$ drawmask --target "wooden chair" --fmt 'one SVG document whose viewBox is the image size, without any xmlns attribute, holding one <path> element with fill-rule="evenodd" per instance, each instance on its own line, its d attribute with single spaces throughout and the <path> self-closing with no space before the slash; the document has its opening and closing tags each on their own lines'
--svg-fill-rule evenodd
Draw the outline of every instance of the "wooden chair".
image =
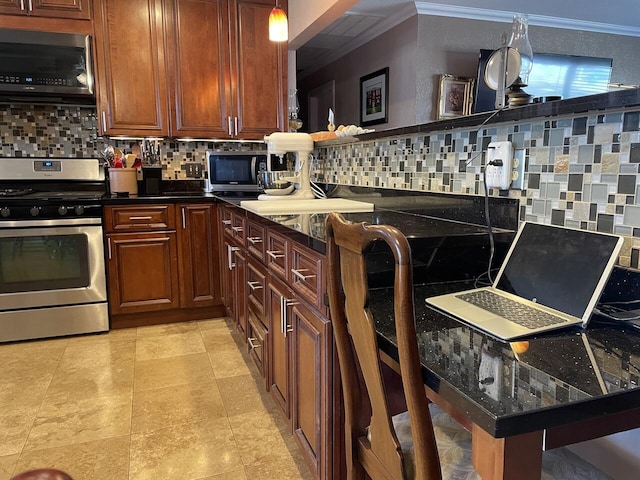
<svg viewBox="0 0 640 480">
<path fill-rule="evenodd" d="M 345 433 L 348 480 L 359 480 L 365 478 L 365 472 L 373 479 L 395 480 L 413 478 L 422 480 L 441 479 L 441 470 L 433 426 L 423 382 L 415 332 L 411 251 L 407 240 L 401 232 L 392 226 L 346 223 L 341 215 L 333 213 L 327 219 L 328 286 L 330 310 L 340 365 L 345 405 Z M 394 307 L 400 368 L 409 421 L 405 419 L 402 435 L 397 420 L 394 427 L 393 409 L 388 398 L 379 353 L 375 325 L 368 309 L 368 287 L 365 254 L 375 240 L 385 241 L 391 249 L 395 258 Z M 405 443 L 401 436 L 409 437 Z"/>
</svg>

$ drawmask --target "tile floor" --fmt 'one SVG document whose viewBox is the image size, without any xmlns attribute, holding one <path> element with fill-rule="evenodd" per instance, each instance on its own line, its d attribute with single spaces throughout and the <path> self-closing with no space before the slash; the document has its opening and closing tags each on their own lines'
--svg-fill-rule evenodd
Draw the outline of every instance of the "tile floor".
<svg viewBox="0 0 640 480">
<path fill-rule="evenodd" d="M 226 319 L 117 330 L 104 334 L 0 345 L 0 480 L 6 480 L 23 471 L 44 466 L 59 468 L 71 474 L 75 480 L 176 480 L 311 479 L 310 474 L 282 417 L 271 397 L 256 385 L 261 380 L 252 361 L 238 344 Z"/>
</svg>

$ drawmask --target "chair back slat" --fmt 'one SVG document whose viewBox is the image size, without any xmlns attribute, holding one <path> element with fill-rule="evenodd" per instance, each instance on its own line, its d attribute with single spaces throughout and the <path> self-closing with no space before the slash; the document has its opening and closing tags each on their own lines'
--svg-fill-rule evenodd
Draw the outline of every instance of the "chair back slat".
<svg viewBox="0 0 640 480">
<path fill-rule="evenodd" d="M 331 213 L 327 220 L 328 286 L 330 309 L 343 386 L 345 405 L 345 433 L 349 479 L 362 479 L 364 470 L 375 480 L 381 479 L 398 480 L 407 478 L 407 468 L 401 448 L 392 423 L 392 414 L 384 381 L 374 320 L 368 307 L 369 297 L 366 263 L 366 254 L 375 241 L 384 241 L 391 249 L 395 262 L 394 287 L 394 312 L 402 383 L 411 425 L 415 464 L 415 479 L 441 479 L 439 460 L 421 372 L 414 318 L 411 250 L 406 237 L 394 227 L 361 223 L 349 225 L 340 214 Z M 367 427 L 371 440 L 367 441 Z"/>
</svg>

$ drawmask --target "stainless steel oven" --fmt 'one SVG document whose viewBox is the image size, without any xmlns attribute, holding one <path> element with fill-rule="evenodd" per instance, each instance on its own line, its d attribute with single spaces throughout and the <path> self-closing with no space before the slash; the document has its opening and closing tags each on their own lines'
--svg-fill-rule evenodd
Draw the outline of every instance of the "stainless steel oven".
<svg viewBox="0 0 640 480">
<path fill-rule="evenodd" d="M 19 163 L 0 159 L 0 178 L 21 177 L 8 183 L 14 188 L 0 188 L 0 342 L 104 331 L 109 327 L 103 238 L 101 197 L 104 193 L 104 176 L 98 163 L 96 171 L 94 161 L 70 159 L 71 164 L 58 160 L 21 159 Z M 43 183 L 33 183 L 33 178 L 26 185 L 24 177 L 38 177 Z M 77 183 L 80 178 L 94 178 L 94 182 Z M 70 184 L 64 179 L 69 176 L 78 177 Z M 10 164 L 11 172 L 2 170 Z M 48 186 L 54 190 L 42 190 Z"/>
</svg>

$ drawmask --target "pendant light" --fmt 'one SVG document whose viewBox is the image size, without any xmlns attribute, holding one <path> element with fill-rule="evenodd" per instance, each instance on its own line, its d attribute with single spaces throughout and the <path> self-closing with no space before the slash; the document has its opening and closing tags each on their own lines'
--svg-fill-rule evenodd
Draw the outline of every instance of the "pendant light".
<svg viewBox="0 0 640 480">
<path fill-rule="evenodd" d="M 284 42 L 288 41 L 288 20 L 285 11 L 279 6 L 279 2 L 277 1 L 275 6 L 269 16 L 269 40 L 276 42 Z"/>
</svg>

